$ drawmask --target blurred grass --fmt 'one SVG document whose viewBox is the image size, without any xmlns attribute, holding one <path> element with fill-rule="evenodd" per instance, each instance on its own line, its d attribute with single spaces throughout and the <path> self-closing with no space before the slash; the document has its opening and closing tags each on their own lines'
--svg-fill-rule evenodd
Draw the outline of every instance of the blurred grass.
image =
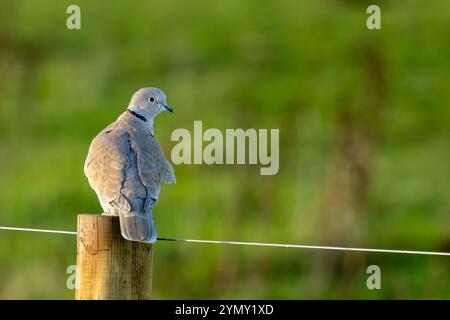
<svg viewBox="0 0 450 320">
<path fill-rule="evenodd" d="M 163 114 L 156 119 L 156 131 L 167 157 L 173 145 L 169 136 L 176 127 L 192 129 L 194 120 L 203 120 L 203 128 L 280 128 L 280 170 L 277 176 L 260 176 L 256 166 L 176 166 L 177 185 L 164 187 L 155 213 L 160 236 L 357 246 L 450 251 L 449 158 L 449 58 L 450 2 L 443 0 L 382 1 L 382 30 L 369 32 L 365 26 L 366 1 L 233 1 L 217 3 L 205 1 L 112 1 L 105 4 L 89 1 L 5 1 L 0 4 L 0 199 L 2 206 L 0 225 L 75 230 L 76 213 L 100 213 L 100 207 L 83 174 L 84 159 L 91 139 L 124 110 L 132 93 L 142 86 L 158 86 L 167 92 L 169 103 L 175 107 L 175 115 Z M 282 249 L 248 248 L 158 242 L 155 247 L 154 298 L 450 298 L 449 258 L 346 253 L 332 253 Z M 2 231 L 0 235 L 0 298 L 73 298 L 74 293 L 66 288 L 66 266 L 75 263 L 75 236 L 17 233 Z M 365 271 L 368 264 L 378 264 L 382 271 L 382 291 L 368 291 Z M 81 6 L 82 30 L 70 31 L 65 28 L 66 9 L 71 3 Z"/>
</svg>

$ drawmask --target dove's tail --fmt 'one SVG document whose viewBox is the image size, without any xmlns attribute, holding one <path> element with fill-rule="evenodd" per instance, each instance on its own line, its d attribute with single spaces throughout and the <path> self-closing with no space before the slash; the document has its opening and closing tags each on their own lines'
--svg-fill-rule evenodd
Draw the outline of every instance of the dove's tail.
<svg viewBox="0 0 450 320">
<path fill-rule="evenodd" d="M 121 233 L 124 238 L 128 240 L 142 242 L 150 244 L 155 242 L 157 238 L 156 226 L 155 225 L 152 213 L 141 214 L 133 212 L 126 212 L 122 213 L 119 213 Z"/>
</svg>

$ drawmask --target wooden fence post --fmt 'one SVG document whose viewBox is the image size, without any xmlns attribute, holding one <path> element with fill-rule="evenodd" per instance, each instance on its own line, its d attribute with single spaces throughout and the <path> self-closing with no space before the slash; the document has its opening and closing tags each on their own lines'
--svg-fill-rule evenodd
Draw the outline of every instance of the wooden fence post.
<svg viewBox="0 0 450 320">
<path fill-rule="evenodd" d="M 120 231 L 119 218 L 111 216 L 82 214 L 78 216 L 77 233 L 77 278 L 76 300 L 105 300 L 128 299 L 150 299 L 151 295 L 152 275 L 152 245 L 126 240 L 122 237 Z"/>
</svg>

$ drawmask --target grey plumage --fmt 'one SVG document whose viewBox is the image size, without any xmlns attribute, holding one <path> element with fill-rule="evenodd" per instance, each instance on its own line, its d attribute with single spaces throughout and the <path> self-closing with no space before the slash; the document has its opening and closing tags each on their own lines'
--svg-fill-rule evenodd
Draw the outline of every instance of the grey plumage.
<svg viewBox="0 0 450 320">
<path fill-rule="evenodd" d="M 157 233 L 152 213 L 152 209 L 159 196 L 161 183 L 175 183 L 175 174 L 170 162 L 165 158 L 162 150 L 154 135 L 153 124 L 153 118 L 163 110 L 173 111 L 166 103 L 166 95 L 158 88 L 143 88 L 136 92 L 133 96 L 127 110 L 113 123 L 103 130 L 95 137 L 90 146 L 84 169 L 90 185 L 96 192 L 105 214 L 119 215 L 122 236 L 129 240 L 150 243 L 156 242 Z"/>
</svg>

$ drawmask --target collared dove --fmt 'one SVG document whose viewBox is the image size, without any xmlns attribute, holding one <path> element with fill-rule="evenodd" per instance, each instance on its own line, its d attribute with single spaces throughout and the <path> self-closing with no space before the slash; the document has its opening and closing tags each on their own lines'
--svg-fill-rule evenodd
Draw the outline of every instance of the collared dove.
<svg viewBox="0 0 450 320">
<path fill-rule="evenodd" d="M 90 185 L 96 192 L 105 214 L 120 216 L 121 235 L 128 240 L 150 243 L 154 243 L 157 237 L 156 228 L 152 213 L 152 209 L 159 196 L 161 183 L 164 182 L 169 184 L 176 182 L 174 171 L 169 161 L 164 157 L 163 152 L 154 135 L 153 124 L 153 119 L 156 115 L 165 110 L 173 112 L 172 108 L 166 105 L 166 96 L 162 90 L 155 88 L 142 88 L 133 95 L 126 111 L 120 115 L 118 119 L 103 130 L 95 137 L 90 146 L 84 169 Z"/>
</svg>

